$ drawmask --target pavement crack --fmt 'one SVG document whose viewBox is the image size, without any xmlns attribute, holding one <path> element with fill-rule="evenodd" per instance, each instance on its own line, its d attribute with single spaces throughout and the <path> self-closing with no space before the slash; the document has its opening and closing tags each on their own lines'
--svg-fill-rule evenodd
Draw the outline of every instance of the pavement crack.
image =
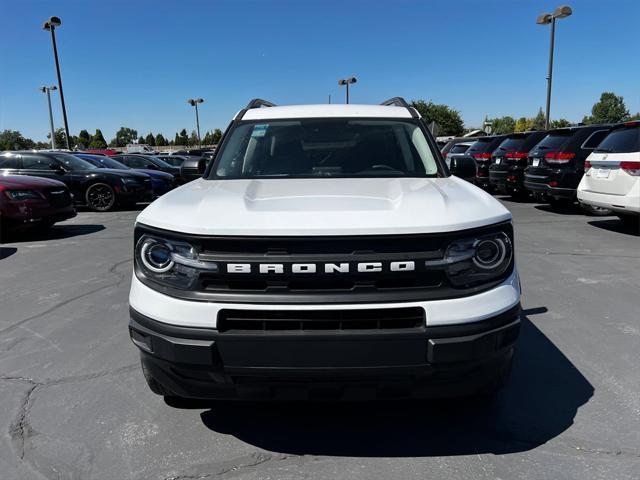
<svg viewBox="0 0 640 480">
<path fill-rule="evenodd" d="M 39 313 L 26 318 L 19 321 L 0 330 L 0 335 L 7 333 L 19 327 L 28 322 L 46 315 L 53 312 L 62 307 L 78 300 L 94 294 L 101 291 L 115 286 L 119 286 L 125 280 L 125 275 L 116 271 L 119 266 L 131 261 L 134 259 L 130 258 L 114 263 L 108 270 L 108 272 L 117 276 L 118 280 L 114 282 L 98 287 L 83 293 L 64 300 Z"/>
<path fill-rule="evenodd" d="M 27 391 L 20 405 L 19 412 L 15 421 L 10 427 L 9 434 L 18 451 L 18 455 L 21 460 L 24 460 L 25 452 L 25 445 L 26 439 L 29 435 L 30 429 L 27 418 L 33 395 L 35 394 L 36 389 L 42 385 L 34 382 Z"/>
</svg>

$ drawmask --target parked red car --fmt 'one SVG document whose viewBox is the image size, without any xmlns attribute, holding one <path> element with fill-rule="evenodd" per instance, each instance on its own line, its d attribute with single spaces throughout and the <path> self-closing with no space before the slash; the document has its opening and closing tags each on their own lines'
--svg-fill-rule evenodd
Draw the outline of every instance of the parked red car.
<svg viewBox="0 0 640 480">
<path fill-rule="evenodd" d="M 121 152 L 111 149 L 86 149 L 81 152 L 84 153 L 98 155 L 112 156 L 117 155 Z"/>
<path fill-rule="evenodd" d="M 71 193 L 64 183 L 56 180 L 20 175 L 0 175 L 0 236 L 7 227 L 11 229 L 28 227 L 47 228 L 51 227 L 54 223 L 77 216 L 74 208 Z"/>
</svg>

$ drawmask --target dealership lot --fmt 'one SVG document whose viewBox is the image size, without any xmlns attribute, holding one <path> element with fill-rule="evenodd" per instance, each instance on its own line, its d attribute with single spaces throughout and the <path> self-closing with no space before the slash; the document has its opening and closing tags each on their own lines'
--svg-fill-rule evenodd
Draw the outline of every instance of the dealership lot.
<svg viewBox="0 0 640 480">
<path fill-rule="evenodd" d="M 128 293 L 132 264 L 132 230 L 137 210 L 102 213 L 80 212 L 76 218 L 56 225 L 45 239 L 30 236 L 0 246 L 0 387 L 1 412 L 0 469 L 2 479 L 57 478 L 350 478 L 637 478 L 640 467 L 640 318 L 637 293 L 640 282 L 640 254 L 637 235 L 614 217 L 588 217 L 577 209 L 557 213 L 537 203 L 503 200 L 515 217 L 517 261 L 523 284 L 523 327 L 510 384 L 490 406 L 463 402 L 441 402 L 322 405 L 189 404 L 169 405 L 149 391 L 140 372 L 137 352 L 127 336 Z"/>
</svg>

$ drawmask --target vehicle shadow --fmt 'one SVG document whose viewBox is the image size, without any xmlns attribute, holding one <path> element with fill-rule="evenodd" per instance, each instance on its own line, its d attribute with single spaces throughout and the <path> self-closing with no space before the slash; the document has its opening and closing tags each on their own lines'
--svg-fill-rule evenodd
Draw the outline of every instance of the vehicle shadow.
<svg viewBox="0 0 640 480">
<path fill-rule="evenodd" d="M 11 247 L 5 248 L 7 247 L 0 247 L 0 260 L 2 260 L 9 257 L 17 252 L 17 248 Z"/>
<path fill-rule="evenodd" d="M 98 224 L 72 224 L 66 225 L 55 225 L 49 229 L 44 231 L 34 230 L 29 230 L 9 232 L 4 237 L 4 243 L 18 243 L 38 241 L 49 240 L 57 240 L 96 233 L 105 229 L 104 225 Z"/>
<path fill-rule="evenodd" d="M 400 457 L 465 455 L 484 453 L 503 454 L 530 450 L 552 439 L 570 427 L 578 409 L 592 397 L 594 388 L 569 360 L 526 316 L 546 312 L 546 307 L 524 311 L 520 338 L 517 345 L 512 376 L 507 386 L 491 403 L 475 400 L 410 401 L 328 404 L 299 403 L 295 404 L 243 403 L 194 403 L 181 408 L 208 408 L 200 414 L 204 425 L 213 431 L 231 435 L 256 447 L 280 453 L 367 457 Z"/>
<path fill-rule="evenodd" d="M 577 215 L 584 216 L 588 215 L 587 212 L 580 208 L 580 207 L 577 203 L 560 206 L 552 206 L 548 204 L 544 204 L 535 206 L 534 208 L 541 211 L 554 214 L 561 215 Z"/>
<path fill-rule="evenodd" d="M 630 225 L 626 224 L 621 220 L 616 218 L 616 219 L 599 220 L 589 221 L 588 223 L 593 226 L 616 233 L 620 233 L 633 236 L 640 236 L 640 226 L 636 225 Z"/>
<path fill-rule="evenodd" d="M 509 195 L 499 194 L 494 194 L 498 200 L 507 202 L 512 203 L 527 204 L 536 203 L 540 203 L 536 199 L 531 196 L 521 197 L 513 197 Z"/>
</svg>

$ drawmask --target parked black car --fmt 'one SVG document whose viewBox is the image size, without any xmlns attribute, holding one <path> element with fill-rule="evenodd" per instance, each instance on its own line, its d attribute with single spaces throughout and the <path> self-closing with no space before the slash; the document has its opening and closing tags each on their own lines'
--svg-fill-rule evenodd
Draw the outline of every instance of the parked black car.
<svg viewBox="0 0 640 480">
<path fill-rule="evenodd" d="M 465 152 L 465 156 L 475 161 L 477 167 L 477 171 L 474 183 L 478 186 L 486 190 L 490 190 L 489 173 L 489 167 L 491 164 L 491 159 L 492 153 L 506 137 L 506 135 L 496 135 L 477 138 Z"/>
<path fill-rule="evenodd" d="M 206 160 L 204 157 L 191 156 L 182 163 L 181 168 L 181 178 L 183 183 L 186 183 L 196 179 L 202 177 L 207 165 Z"/>
<path fill-rule="evenodd" d="M 74 203 L 88 206 L 95 211 L 109 211 L 117 205 L 131 205 L 137 202 L 150 200 L 152 196 L 150 177 L 144 174 L 126 171 L 99 168 L 86 161 L 68 153 L 58 152 L 44 152 L 20 151 L 18 152 L 8 152 L 7 158 L 12 158 L 12 162 L 3 162 L 3 167 L 0 171 L 1 174 L 11 174 L 28 175 L 59 180 L 66 184 L 74 198 Z"/>
<path fill-rule="evenodd" d="M 148 169 L 161 171 L 172 174 L 178 179 L 180 176 L 180 168 L 169 164 L 162 160 L 154 156 L 149 155 L 131 154 L 114 155 L 112 158 L 121 163 L 133 169 Z"/>
<path fill-rule="evenodd" d="M 133 169 L 115 160 L 111 157 L 99 155 L 94 155 L 82 153 L 76 153 L 75 155 L 98 167 L 129 171 L 135 171 L 149 176 L 151 180 L 151 186 L 154 198 L 160 196 L 174 188 L 178 183 L 176 178 L 172 175 L 158 170 L 146 169 Z"/>
<path fill-rule="evenodd" d="M 574 201 L 576 197 L 576 190 L 584 173 L 584 163 L 589 154 L 593 151 L 609 132 L 611 127 L 606 124 L 563 128 L 549 131 L 547 136 L 530 150 L 528 160 L 528 166 L 525 171 L 524 185 L 526 189 L 534 193 L 539 200 L 548 201 L 553 205 L 557 205 Z M 608 211 L 593 211 L 592 213 L 608 213 Z"/>
<path fill-rule="evenodd" d="M 499 192 L 509 194 L 515 197 L 527 195 L 528 191 L 524 187 L 524 171 L 527 165 L 528 151 L 547 135 L 547 131 L 530 131 L 526 132 L 509 134 L 492 153 L 492 163 L 489 169 L 489 176 L 490 184 L 498 190 Z"/>
</svg>

